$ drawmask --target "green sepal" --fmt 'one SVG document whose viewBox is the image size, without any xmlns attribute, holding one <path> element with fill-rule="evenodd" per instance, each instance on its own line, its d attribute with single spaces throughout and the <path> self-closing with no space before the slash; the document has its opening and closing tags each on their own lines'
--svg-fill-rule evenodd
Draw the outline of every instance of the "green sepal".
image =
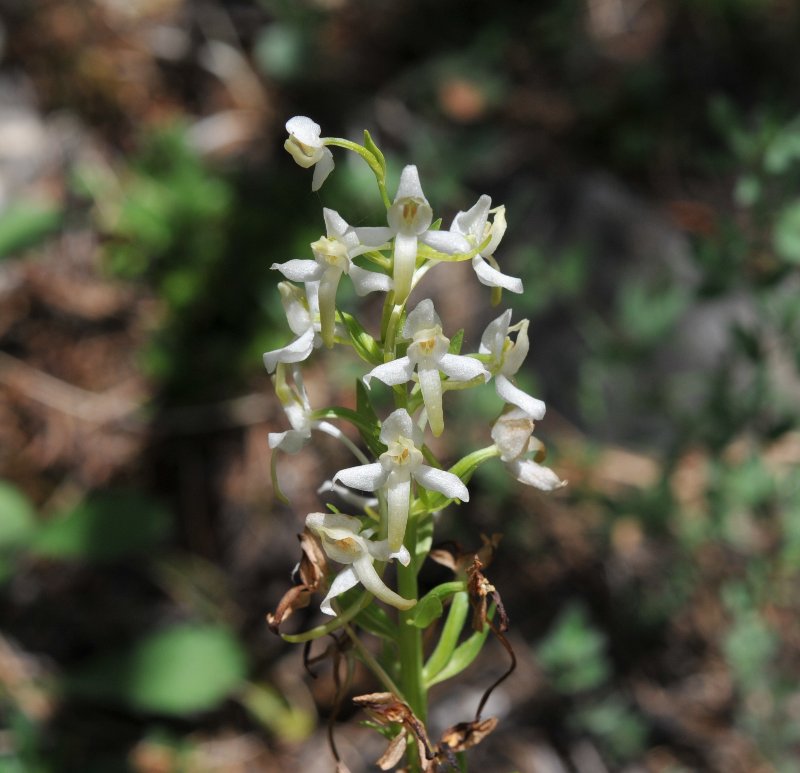
<svg viewBox="0 0 800 773">
<path fill-rule="evenodd" d="M 375 157 L 380 167 L 383 171 L 383 177 L 385 175 L 387 167 L 384 155 L 375 143 L 367 130 L 364 130 L 364 145 L 369 152 Z"/>
<path fill-rule="evenodd" d="M 383 363 L 382 351 L 372 336 L 368 334 L 356 319 L 350 313 L 338 311 L 337 313 L 346 327 L 356 353 L 365 361 L 374 365 L 378 365 Z"/>
<path fill-rule="evenodd" d="M 464 337 L 464 328 L 458 330 L 450 340 L 448 351 L 451 354 L 460 355 Z"/>
<path fill-rule="evenodd" d="M 429 230 L 438 231 L 441 229 L 442 222 L 443 222 L 441 217 L 440 217 L 433 222 L 429 228 Z"/>
<path fill-rule="evenodd" d="M 426 628 L 443 614 L 443 602 L 457 592 L 465 590 L 465 584 L 461 581 L 454 581 L 441 584 L 430 591 L 420 600 L 414 608 L 414 616 L 409 622 L 419 628 Z"/>
<path fill-rule="evenodd" d="M 442 670 L 427 682 L 428 687 L 454 677 L 463 671 L 473 662 L 480 652 L 490 630 L 490 626 L 486 624 L 482 631 L 475 632 L 467 639 L 455 648 L 451 657 Z M 488 614 L 490 618 L 494 616 L 494 605 L 491 606 Z"/>
<path fill-rule="evenodd" d="M 373 634 L 393 642 L 398 641 L 398 633 L 397 626 L 392 622 L 384 609 L 376 604 L 370 604 L 357 615 L 354 620 L 361 628 Z"/>
</svg>

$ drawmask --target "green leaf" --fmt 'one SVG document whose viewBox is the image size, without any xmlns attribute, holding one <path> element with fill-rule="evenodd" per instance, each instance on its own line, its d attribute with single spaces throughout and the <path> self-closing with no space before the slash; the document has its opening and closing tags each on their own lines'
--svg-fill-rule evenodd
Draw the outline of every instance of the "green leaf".
<svg viewBox="0 0 800 773">
<path fill-rule="evenodd" d="M 356 352 L 363 360 L 371 364 L 376 365 L 383 363 L 382 351 L 372 336 L 369 335 L 355 318 L 351 314 L 344 312 L 338 312 L 339 315 L 347 329 Z"/>
<path fill-rule="evenodd" d="M 448 353 L 458 355 L 460 354 L 463 343 L 464 335 L 464 328 L 458 330 L 454 336 L 450 339 L 450 343 L 448 349 Z"/>
<path fill-rule="evenodd" d="M 29 500 L 13 485 L 5 481 L 0 481 L 0 550 L 9 547 L 14 547 L 29 541 L 35 531 L 37 524 L 34 509 Z"/>
<path fill-rule="evenodd" d="M 358 426 L 362 438 L 374 455 L 378 456 L 386 450 L 385 446 L 379 440 L 380 428 L 380 422 L 371 400 L 370 394 L 362 379 L 358 378 L 355 385 L 357 414 L 364 420 L 366 427 Z M 367 426 L 372 429 L 367 431 Z"/>
<path fill-rule="evenodd" d="M 58 208 L 38 204 L 28 201 L 24 201 L 11 205 L 0 217 L 0 259 L 12 256 L 27 248 L 34 246 L 60 226 L 63 214 Z"/>
<path fill-rule="evenodd" d="M 213 709 L 235 690 L 241 687 L 247 671 L 245 654 L 239 642 L 230 630 L 221 626 L 184 624 L 146 636 L 125 649 L 103 655 L 78 670 L 67 683 L 67 690 L 82 697 L 122 703 L 138 710 L 171 715 L 184 715 Z"/>
<path fill-rule="evenodd" d="M 446 666 L 428 682 L 428 687 L 451 678 L 462 672 L 473 662 L 480 652 L 491 628 L 487 624 L 483 630 L 475 632 L 466 640 L 456 647 Z M 494 614 L 494 606 L 490 610 L 490 615 Z"/>
<path fill-rule="evenodd" d="M 42 525 L 31 545 L 32 551 L 38 555 L 56 558 L 107 561 L 149 550 L 169 533 L 172 521 L 170 513 L 158 502 L 138 492 L 117 490 L 92 495 L 67 513 L 54 517 Z"/>
<path fill-rule="evenodd" d="M 364 130 L 364 145 L 368 151 L 374 155 L 380 167 L 383 171 L 383 175 L 385 176 L 387 165 L 383 154 L 373 140 L 370 134 L 367 130 Z"/>
</svg>

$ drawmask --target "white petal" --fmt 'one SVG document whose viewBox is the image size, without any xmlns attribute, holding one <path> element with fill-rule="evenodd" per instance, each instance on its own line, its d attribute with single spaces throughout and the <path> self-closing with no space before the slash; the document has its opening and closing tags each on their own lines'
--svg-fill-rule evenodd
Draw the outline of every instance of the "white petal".
<svg viewBox="0 0 800 773">
<path fill-rule="evenodd" d="M 295 116 L 287 121 L 285 125 L 286 130 L 289 134 L 294 136 L 304 144 L 314 147 L 320 145 L 320 139 L 321 127 L 309 117 L 303 116 Z"/>
<path fill-rule="evenodd" d="M 323 208 L 323 216 L 326 227 L 326 234 L 328 238 L 332 238 L 336 237 L 341 239 L 349 229 L 349 225 L 335 210 L 328 208 Z"/>
<path fill-rule="evenodd" d="M 468 381 L 479 376 L 483 376 L 484 382 L 488 381 L 491 375 L 481 362 L 471 357 L 451 354 L 443 354 L 438 363 L 439 368 L 449 377 L 454 380 L 461 381 Z"/>
<path fill-rule="evenodd" d="M 268 444 L 271 449 L 279 449 L 285 453 L 294 454 L 300 451 L 311 437 L 311 433 L 295 430 L 290 430 L 280 433 L 269 433 L 268 438 Z"/>
<path fill-rule="evenodd" d="M 390 386 L 398 385 L 407 382 L 411 379 L 414 367 L 409 358 L 405 356 L 384 364 L 377 366 L 363 377 L 365 382 L 369 386 L 370 379 L 375 378 Z"/>
<path fill-rule="evenodd" d="M 387 491 L 388 529 L 387 537 L 390 551 L 395 552 L 402 548 L 409 513 L 411 484 L 410 477 L 394 473 L 389 476 Z"/>
<path fill-rule="evenodd" d="M 336 473 L 333 478 L 334 483 L 338 481 L 349 487 L 358 489 L 364 491 L 374 491 L 386 481 L 388 474 L 383 468 L 380 463 L 373 463 L 344 469 Z"/>
<path fill-rule="evenodd" d="M 402 172 L 396 196 L 394 201 L 396 202 L 401 199 L 410 198 L 416 198 L 426 200 L 419 178 L 418 170 L 415 165 L 407 165 Z"/>
<path fill-rule="evenodd" d="M 507 402 L 520 408 L 535 421 L 539 421 L 544 417 L 546 410 L 546 404 L 541 400 L 533 397 L 524 392 L 512 384 L 510 380 L 502 375 L 498 375 L 495 380 L 495 387 L 499 396 Z"/>
<path fill-rule="evenodd" d="M 463 253 L 469 252 L 471 248 L 469 242 L 461 235 L 451 231 L 438 231 L 428 230 L 419 236 L 419 240 L 433 249 L 446 254 Z"/>
<path fill-rule="evenodd" d="M 309 329 L 302 335 L 282 348 L 268 352 L 263 354 L 263 361 L 268 373 L 273 373 L 279 362 L 288 363 L 302 362 L 313 352 L 315 334 L 313 329 Z"/>
<path fill-rule="evenodd" d="M 472 259 L 472 265 L 479 280 L 483 285 L 491 287 L 500 287 L 514 293 L 523 293 L 523 288 L 522 279 L 506 275 L 494 268 L 485 260 L 479 254 Z"/>
<path fill-rule="evenodd" d="M 479 353 L 484 354 L 491 354 L 494 358 L 498 358 L 502 355 L 503 347 L 510 323 L 512 315 L 511 309 L 507 309 L 503 314 L 488 324 L 481 338 Z"/>
<path fill-rule="evenodd" d="M 422 435 L 419 429 L 415 426 L 413 421 L 406 409 L 400 408 L 392 412 L 382 423 L 379 439 L 387 445 L 401 437 L 410 438 L 416 445 L 420 445 L 422 440 Z"/>
<path fill-rule="evenodd" d="M 512 474 L 519 482 L 539 489 L 545 491 L 552 491 L 567 485 L 566 481 L 560 480 L 556 474 L 549 468 L 528 459 L 524 460 L 512 462 L 507 465 Z"/>
<path fill-rule="evenodd" d="M 528 330 L 529 321 L 525 319 L 510 328 L 510 332 L 517 330 L 516 338 L 512 347 L 506 351 L 500 371 L 504 376 L 512 376 L 518 372 L 528 354 L 530 346 L 527 330 Z"/>
<path fill-rule="evenodd" d="M 416 600 L 403 598 L 387 587 L 377 573 L 374 567 L 372 558 L 368 555 L 355 561 L 352 568 L 365 588 L 377 598 L 394 607 L 405 610 L 414 606 Z"/>
<path fill-rule="evenodd" d="M 375 291 L 387 292 L 391 289 L 392 281 L 389 276 L 378 272 L 370 271 L 366 270 L 352 264 L 349 271 L 349 276 L 353 282 L 356 292 L 360 297 Z"/>
<path fill-rule="evenodd" d="M 507 226 L 505 215 L 505 206 L 500 206 L 495 210 L 495 214 L 491 228 L 491 239 L 489 244 L 484 248 L 483 253 L 487 256 L 493 255 L 505 233 Z"/>
<path fill-rule="evenodd" d="M 398 233 L 395 237 L 393 259 L 394 263 L 393 270 L 394 285 L 396 298 L 395 303 L 403 303 L 410 292 L 414 272 L 416 267 L 417 247 L 417 236 Z"/>
<path fill-rule="evenodd" d="M 316 163 L 312 180 L 312 191 L 317 191 L 322 185 L 327 177 L 333 170 L 335 165 L 333 157 L 329 148 L 323 148 L 320 160 Z"/>
<path fill-rule="evenodd" d="M 414 478 L 423 486 L 427 489 L 439 492 L 450 498 L 454 498 L 463 501 L 469 501 L 469 493 L 467 488 L 458 476 L 447 471 L 438 469 L 425 465 L 421 465 L 414 473 Z"/>
<path fill-rule="evenodd" d="M 416 333 L 424 330 L 428 330 L 437 327 L 441 328 L 441 320 L 436 312 L 432 301 L 426 298 L 419 302 L 415 308 L 409 313 L 402 331 L 405 338 L 413 338 Z"/>
<path fill-rule="evenodd" d="M 444 426 L 442 400 L 442 390 L 440 374 L 438 368 L 425 367 L 421 363 L 417 370 L 420 387 L 429 422 L 433 435 L 438 437 L 442 434 Z"/>
<path fill-rule="evenodd" d="M 358 227 L 353 229 L 360 243 L 371 248 L 378 247 L 390 241 L 393 235 L 393 231 L 388 227 Z"/>
<path fill-rule="evenodd" d="M 294 259 L 281 263 L 272 263 L 271 269 L 280 271 L 281 274 L 290 280 L 300 282 L 312 281 L 320 279 L 325 269 L 314 260 L 300 259 Z"/>
<path fill-rule="evenodd" d="M 348 566 L 336 576 L 332 583 L 328 593 L 321 603 L 320 608 L 323 613 L 332 616 L 336 614 L 331 605 L 331 600 L 347 591 L 358 584 L 359 578 L 354 570 L 353 566 Z"/>
<path fill-rule="evenodd" d="M 487 222 L 489 210 L 491 206 L 491 198 L 484 194 L 478 200 L 475 205 L 466 211 L 460 211 L 455 217 L 451 226 L 451 230 L 466 236 L 470 234 L 474 236 L 479 240 L 482 239 L 486 222 Z"/>
<path fill-rule="evenodd" d="M 342 272 L 334 267 L 325 271 L 320 282 L 318 299 L 320 315 L 320 330 L 323 341 L 328 348 L 332 348 L 334 344 L 335 331 L 336 295 Z"/>
</svg>

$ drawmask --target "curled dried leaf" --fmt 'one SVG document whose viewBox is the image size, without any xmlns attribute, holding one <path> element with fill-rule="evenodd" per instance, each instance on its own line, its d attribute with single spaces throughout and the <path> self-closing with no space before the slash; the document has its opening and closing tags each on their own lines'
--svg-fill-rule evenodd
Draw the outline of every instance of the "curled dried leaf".
<svg viewBox="0 0 800 773">
<path fill-rule="evenodd" d="M 294 611 L 304 608 L 310 603 L 311 595 L 322 586 L 328 573 L 327 559 L 320 542 L 315 535 L 307 529 L 298 537 L 301 543 L 302 557 L 295 571 L 301 581 L 289 589 L 281 599 L 274 613 L 268 613 L 266 617 L 269 628 L 277 635 L 279 627 Z"/>
<path fill-rule="evenodd" d="M 365 709 L 372 719 L 379 724 L 384 726 L 399 724 L 403 729 L 399 735 L 393 739 L 377 764 L 384 770 L 388 770 L 402 760 L 402 750 L 398 755 L 398 748 L 405 749 L 408 742 L 407 734 L 411 735 L 416 743 L 422 770 L 428 770 L 428 761 L 434 760 L 434 754 L 424 726 L 413 713 L 408 705 L 397 698 L 392 692 L 366 694 L 352 699 L 355 704 Z M 397 738 L 404 739 L 399 742 Z"/>
<path fill-rule="evenodd" d="M 492 717 L 484 720 L 478 720 L 471 722 L 462 722 L 444 731 L 439 747 L 445 746 L 454 753 L 462 752 L 477 745 L 495 729 L 498 723 L 498 718 Z"/>
<path fill-rule="evenodd" d="M 510 665 L 507 671 L 499 678 L 484 692 L 476 711 L 476 723 L 480 718 L 481 712 L 491 694 L 516 668 L 516 657 L 510 644 L 503 633 L 508 630 L 509 620 L 499 594 L 496 589 L 482 573 L 483 565 L 476 554 L 473 559 L 473 563 L 468 572 L 468 590 L 470 602 L 473 609 L 473 628 L 477 631 L 483 631 L 487 624 L 494 635 L 506 650 L 510 658 Z M 499 619 L 498 623 L 489 614 L 488 599 L 493 600 Z"/>
</svg>

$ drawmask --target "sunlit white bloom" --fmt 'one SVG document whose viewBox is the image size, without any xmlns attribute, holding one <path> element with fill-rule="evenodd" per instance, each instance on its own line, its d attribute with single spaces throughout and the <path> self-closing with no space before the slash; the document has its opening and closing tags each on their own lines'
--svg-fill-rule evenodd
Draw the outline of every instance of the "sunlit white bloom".
<svg viewBox="0 0 800 773">
<path fill-rule="evenodd" d="M 472 249 L 479 248 L 488 238 L 488 242 L 472 260 L 472 265 L 480 282 L 488 287 L 499 287 L 515 293 L 522 293 L 523 288 L 521 279 L 503 274 L 498 268 L 493 256 L 506 230 L 505 207 L 501 206 L 491 211 L 491 198 L 487 195 L 482 195 L 474 206 L 466 211 L 460 211 L 455 217 L 451 226 L 451 232 L 463 235 L 471 244 Z M 494 214 L 493 221 L 489 222 L 489 214 Z"/>
<path fill-rule="evenodd" d="M 273 372 L 279 362 L 288 363 L 301 362 L 308 358 L 314 348 L 321 345 L 322 340 L 318 332 L 319 328 L 318 282 L 310 282 L 305 284 L 305 291 L 287 282 L 279 282 L 278 287 L 289 327 L 297 337 L 283 348 L 264 353 L 263 357 L 264 365 L 269 373 Z"/>
<path fill-rule="evenodd" d="M 352 258 L 379 247 L 391 238 L 391 230 L 385 227 L 375 228 L 353 228 L 334 210 L 325 208 L 323 212 L 327 234 L 310 245 L 315 259 L 311 260 L 296 259 L 274 264 L 270 268 L 279 270 L 287 279 L 300 282 L 319 281 L 319 306 L 321 335 L 327 347 L 333 346 L 335 321 L 335 297 L 342 274 L 348 274 L 353 282 L 356 292 L 362 296 L 374 291 L 388 291 L 391 287 L 391 279 L 387 275 L 363 269 L 352 263 Z"/>
<path fill-rule="evenodd" d="M 390 386 L 401 384 L 411 380 L 415 368 L 429 421 L 434 436 L 440 436 L 443 430 L 442 389 L 440 373 L 444 373 L 453 381 L 468 381 L 480 376 L 487 382 L 491 376 L 489 372 L 477 359 L 448 353 L 449 339 L 443 335 L 441 322 L 430 299 L 424 299 L 409 314 L 403 329 L 403 337 L 411 339 L 406 356 L 378 366 L 363 377 L 366 383 L 375 378 Z"/>
<path fill-rule="evenodd" d="M 553 470 L 539 463 L 544 460 L 545 452 L 543 444 L 532 436 L 534 421 L 526 411 L 516 407 L 508 406 L 492 427 L 491 435 L 499 452 L 500 457 L 514 477 L 521 483 L 546 491 L 551 491 L 565 486 L 567 482 L 561 480 Z M 533 454 L 533 458 L 527 458 L 527 454 Z"/>
<path fill-rule="evenodd" d="M 440 252 L 450 254 L 469 251 L 469 244 L 462 235 L 448 231 L 429 230 L 433 217 L 433 213 L 421 187 L 417 167 L 409 164 L 403 169 L 396 196 L 387 213 L 388 222 L 391 232 L 394 236 L 393 271 L 395 299 L 398 304 L 404 302 L 411 289 L 416 262 L 418 240 Z"/>
<path fill-rule="evenodd" d="M 406 610 L 415 605 L 416 600 L 403 598 L 386 586 L 374 567 L 374 560 L 385 562 L 396 557 L 405 567 L 410 563 L 410 554 L 404 546 L 395 551 L 390 550 L 387 540 L 375 541 L 368 538 L 370 532 L 361 532 L 361 520 L 352 516 L 329 513 L 310 513 L 306 519 L 306 526 L 319 537 L 324 550 L 328 557 L 347 566 L 332 582 L 328 593 L 321 603 L 321 610 L 327 615 L 336 615 L 330 601 L 360 583 L 377 598 L 401 610 Z"/>
<path fill-rule="evenodd" d="M 387 417 L 381 428 L 380 439 L 387 447 L 387 451 L 380 455 L 379 462 L 345 469 L 336 474 L 333 480 L 363 491 L 375 491 L 382 487 L 386 489 L 388 510 L 388 543 L 391 551 L 398 551 L 403 543 L 409 511 L 412 478 L 426 489 L 441 493 L 449 498 L 469 501 L 469 493 L 462 481 L 452 473 L 425 465 L 420 447 L 423 439 L 422 432 L 405 409 L 397 409 Z"/>
<path fill-rule="evenodd" d="M 275 391 L 283 407 L 292 429 L 277 433 L 269 433 L 268 438 L 269 447 L 274 450 L 278 449 L 289 454 L 298 453 L 310 439 L 314 429 L 334 437 L 342 443 L 361 461 L 366 463 L 367 459 L 358 447 L 336 426 L 324 420 L 314 419 L 311 406 L 307 395 L 300 368 L 295 365 L 292 366 L 292 384 L 286 379 L 287 365 L 279 362 L 273 379 Z"/>
<path fill-rule="evenodd" d="M 285 123 L 286 129 L 290 136 L 285 142 L 284 147 L 292 156 L 295 161 L 303 168 L 315 167 L 312 183 L 312 191 L 317 191 L 334 168 L 334 161 L 331 151 L 325 145 L 320 137 L 321 127 L 311 119 L 305 116 L 295 116 Z"/>
<path fill-rule="evenodd" d="M 510 324 L 512 312 L 510 308 L 487 326 L 481 339 L 479 353 L 490 356 L 489 368 L 495 377 L 495 387 L 498 395 L 507 402 L 520 408 L 536 421 L 541 419 L 545 416 L 546 407 L 544 402 L 527 394 L 515 386 L 511 380 L 521 367 L 529 349 L 528 328 L 529 320 L 524 320 L 512 326 Z M 512 342 L 508 335 L 516 331 L 516 340 Z"/>
</svg>

